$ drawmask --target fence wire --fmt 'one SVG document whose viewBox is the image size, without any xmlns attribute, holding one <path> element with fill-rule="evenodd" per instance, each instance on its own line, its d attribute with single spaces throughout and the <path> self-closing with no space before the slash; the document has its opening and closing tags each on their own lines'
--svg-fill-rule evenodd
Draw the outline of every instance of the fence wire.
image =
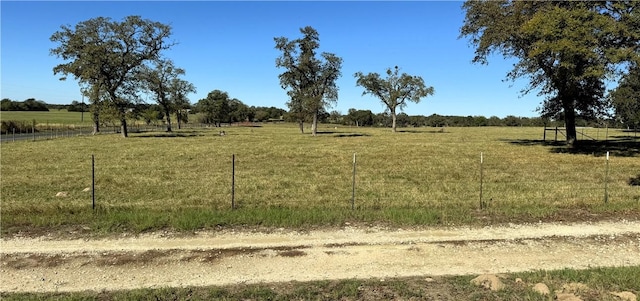
<svg viewBox="0 0 640 301">
<path fill-rule="evenodd" d="M 603 156 L 566 155 L 533 165 L 528 158 L 518 154 L 485 152 L 480 162 L 480 154 L 458 154 L 455 161 L 443 154 L 422 154 L 412 160 L 382 162 L 373 160 L 365 154 L 358 154 L 354 181 L 353 153 L 345 153 L 331 157 L 311 153 L 305 158 L 296 158 L 283 155 L 277 158 L 254 156 L 247 158 L 237 154 L 232 175 L 232 155 L 218 160 L 215 166 L 170 166 L 155 170 L 144 169 L 144 161 L 139 161 L 140 165 L 119 165 L 115 162 L 102 162 L 97 157 L 96 202 L 105 206 L 135 206 L 162 208 L 170 204 L 172 208 L 191 207 L 218 209 L 230 208 L 233 197 L 237 209 L 272 207 L 305 208 L 311 207 L 351 209 L 352 201 L 356 209 L 413 208 L 419 209 L 448 207 L 477 208 L 483 201 L 489 206 L 522 206 L 563 207 L 604 202 L 606 197 L 610 203 L 640 201 L 640 187 L 629 184 L 631 179 L 640 173 L 640 165 L 618 164 L 612 156 L 607 173 L 607 159 Z M 65 173 L 65 182 L 78 182 L 91 183 L 87 178 L 88 172 Z M 112 166 L 116 169 L 130 169 L 128 176 L 112 176 L 109 170 L 101 169 L 101 165 Z M 78 201 L 90 200 L 88 193 L 76 192 L 70 196 Z M 174 168 L 187 168 L 198 169 L 186 175 L 176 176 Z M 138 130 L 163 130 L 157 126 Z M 46 132 L 43 139 L 49 139 L 55 134 Z M 83 131 L 73 132 L 69 129 L 68 137 Z M 63 136 L 64 131 L 59 131 L 57 135 Z"/>
<path fill-rule="evenodd" d="M 353 178 L 353 164 L 347 155 L 341 164 L 320 167 L 314 163 L 283 164 L 280 168 L 255 168 L 262 163 L 236 157 L 234 175 L 231 170 L 231 157 L 223 164 L 204 175 L 196 173 L 189 177 L 173 178 L 168 174 L 150 174 L 137 179 L 127 179 L 128 185 L 138 187 L 117 192 L 122 179 L 98 179 L 98 186 L 100 191 L 109 191 L 108 198 L 115 204 L 131 199 L 143 200 L 148 205 L 155 203 L 159 206 L 169 203 L 179 206 L 195 206 L 219 209 L 231 207 L 232 191 L 236 208 L 286 207 L 290 208 L 329 207 L 350 208 L 353 200 L 355 208 L 380 209 L 390 207 L 413 208 L 437 208 L 451 206 L 475 208 L 483 201 L 489 206 L 537 206 L 566 207 L 603 202 L 606 193 L 610 202 L 632 201 L 640 198 L 639 188 L 628 184 L 630 179 L 640 171 L 633 168 L 611 164 L 609 174 L 605 176 L 605 158 L 583 158 L 588 162 L 557 162 L 552 165 L 539 167 L 549 171 L 533 176 L 527 173 L 533 169 L 521 166 L 510 157 L 505 158 L 495 155 L 484 160 L 482 180 L 480 176 L 480 163 L 462 165 L 455 168 L 448 166 L 422 168 L 414 165 L 396 166 L 391 170 L 366 164 L 366 157 L 360 155 L 354 183 Z M 167 185 L 173 188 L 171 194 L 153 198 L 153 191 L 163 191 Z M 438 162 L 437 157 L 427 161 Z"/>
</svg>

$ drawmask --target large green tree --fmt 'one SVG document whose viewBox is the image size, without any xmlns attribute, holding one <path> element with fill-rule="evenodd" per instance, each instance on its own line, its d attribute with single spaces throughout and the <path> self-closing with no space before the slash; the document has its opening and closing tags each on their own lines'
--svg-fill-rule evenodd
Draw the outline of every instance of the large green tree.
<svg viewBox="0 0 640 301">
<path fill-rule="evenodd" d="M 212 123 L 219 127 L 223 121 L 228 121 L 228 117 L 230 113 L 230 102 L 231 100 L 226 92 L 219 90 L 214 90 L 209 92 L 206 98 L 201 99 L 197 102 L 196 107 L 197 111 L 203 114 L 203 119 L 204 123 Z"/>
<path fill-rule="evenodd" d="M 304 132 L 303 122 L 310 116 L 312 120 L 312 135 L 316 135 L 319 114 L 329 106 L 337 102 L 338 96 L 338 88 L 335 81 L 341 76 L 342 59 L 332 53 L 322 52 L 318 58 L 315 51 L 319 48 L 319 33 L 313 28 L 309 26 L 299 29 L 304 37 L 292 40 L 285 37 L 275 37 L 276 48 L 283 53 L 276 60 L 276 67 L 286 69 L 283 73 L 279 75 L 280 82 L 283 89 L 288 89 L 287 93 L 290 98 L 288 105 L 290 113 L 295 115 L 298 120 L 301 132 Z"/>
<path fill-rule="evenodd" d="M 529 78 L 529 86 L 521 92 L 526 93 L 536 90 L 546 97 L 539 109 L 543 116 L 564 116 L 566 128 L 566 143 L 572 147 L 577 140 L 576 129 L 576 115 L 591 117 L 598 115 L 606 107 L 604 83 L 608 76 L 614 75 L 623 62 L 638 60 L 638 46 L 640 26 L 638 15 L 638 2 L 632 1 L 618 2 L 598 1 L 468 1 L 463 4 L 466 15 L 461 31 L 461 37 L 468 37 L 476 49 L 473 62 L 487 64 L 489 55 L 496 54 L 517 59 L 513 69 L 506 77 L 511 80 L 523 77 Z"/>
<path fill-rule="evenodd" d="M 174 78 L 170 84 L 170 98 L 174 109 L 176 113 L 176 117 L 177 121 L 178 129 L 180 129 L 182 123 L 187 123 L 190 109 L 191 109 L 191 105 L 189 100 L 186 96 L 190 93 L 196 93 L 196 89 L 194 85 L 188 81 L 177 78 Z"/>
<path fill-rule="evenodd" d="M 617 88 L 610 92 L 609 96 L 614 109 L 616 118 L 624 124 L 628 128 L 637 128 L 640 124 L 640 66 L 634 66 L 629 72 L 623 76 Z"/>
<path fill-rule="evenodd" d="M 365 88 L 363 95 L 370 94 L 380 99 L 386 107 L 386 110 L 391 114 L 392 122 L 392 131 L 396 133 L 397 109 L 403 110 L 406 106 L 408 101 L 416 103 L 419 103 L 422 98 L 434 94 L 434 88 L 430 86 L 426 86 L 423 79 L 418 76 L 413 76 L 406 73 L 399 74 L 399 69 L 396 65 L 394 69 L 388 68 L 386 72 L 388 78 L 381 78 L 380 74 L 376 73 L 363 74 L 362 72 L 358 72 L 354 75 L 357 79 L 356 85 Z"/>
<path fill-rule="evenodd" d="M 171 33 L 170 26 L 142 18 L 138 16 L 128 16 L 121 22 L 113 21 L 109 18 L 99 17 L 80 22 L 73 27 L 64 25 L 50 37 L 51 41 L 59 45 L 51 50 L 51 54 L 63 59 L 65 63 L 53 67 L 54 74 L 63 74 L 62 81 L 69 75 L 73 75 L 79 82 L 96 87 L 100 91 L 105 91 L 109 102 L 116 109 L 121 125 L 121 132 L 123 137 L 127 137 L 127 128 L 126 113 L 130 106 L 139 99 L 137 95 L 140 83 L 136 75 L 144 64 L 158 59 L 162 51 L 170 48 L 173 44 L 167 41 Z"/>
<path fill-rule="evenodd" d="M 171 60 L 156 60 L 153 67 L 144 66 L 139 74 L 140 79 L 144 88 L 153 94 L 156 101 L 161 107 L 167 122 L 167 132 L 172 132 L 171 115 L 176 112 L 179 106 L 183 106 L 187 94 L 195 91 L 195 87 L 191 84 L 179 78 L 180 76 L 185 74 L 184 69 L 175 67 Z"/>
</svg>

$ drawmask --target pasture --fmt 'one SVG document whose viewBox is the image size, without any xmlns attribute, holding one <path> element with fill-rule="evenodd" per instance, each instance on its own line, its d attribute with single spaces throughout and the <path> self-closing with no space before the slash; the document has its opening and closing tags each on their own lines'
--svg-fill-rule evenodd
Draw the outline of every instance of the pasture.
<svg viewBox="0 0 640 301">
<path fill-rule="evenodd" d="M 38 126 L 57 125 L 82 125 L 91 126 L 92 123 L 91 118 L 91 113 L 87 112 L 82 113 L 80 112 L 69 112 L 66 110 L 57 110 L 53 109 L 47 112 L 39 112 L 35 111 L 31 112 L 27 111 L 2 111 L 0 114 L 1 119 L 4 121 L 12 120 L 17 121 L 31 122 L 35 120 Z"/>
<path fill-rule="evenodd" d="M 593 141 L 578 149 L 567 149 L 561 143 L 542 142 L 542 128 L 410 128 L 394 134 L 388 129 L 321 126 L 318 137 L 300 134 L 294 124 L 280 124 L 257 127 L 230 127 L 206 129 L 187 129 L 171 133 L 158 132 L 134 133 L 128 138 L 112 135 L 85 136 L 39 141 L 22 141 L 2 144 L 1 169 L 2 233 L 61 231 L 69 230 L 94 233 L 135 232 L 163 229 L 182 231 L 223 227 L 328 227 L 352 223 L 403 226 L 454 225 L 618 218 L 638 218 L 640 214 L 640 187 L 631 184 L 640 174 L 640 141 L 621 131 L 609 129 L 607 141 Z M 91 155 L 95 157 L 95 191 L 96 211 L 92 210 L 92 194 L 84 189 L 92 187 Z M 236 157 L 234 194 L 235 210 L 231 209 L 232 189 L 232 154 Z M 586 135 L 604 138 L 602 129 L 584 129 Z M 353 187 L 353 153 L 356 157 L 355 195 Z M 479 210 L 480 190 L 488 208 Z M 480 152 L 483 156 L 481 186 Z M 610 153 L 608 168 L 605 153 Z"/>
</svg>

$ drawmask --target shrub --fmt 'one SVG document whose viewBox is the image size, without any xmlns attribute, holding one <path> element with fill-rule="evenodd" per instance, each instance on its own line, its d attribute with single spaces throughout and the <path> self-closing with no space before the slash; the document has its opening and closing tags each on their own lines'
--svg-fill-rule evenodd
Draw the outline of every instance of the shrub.
<svg viewBox="0 0 640 301">
<path fill-rule="evenodd" d="M 3 134 L 11 134 L 15 130 L 16 133 L 25 133 L 30 132 L 34 129 L 33 125 L 34 123 L 35 125 L 35 120 L 34 120 L 32 125 L 32 123 L 24 121 L 8 120 L 3 120 L 2 122 L 1 120 L 0 133 Z M 36 133 L 39 130 L 35 129 Z"/>
</svg>

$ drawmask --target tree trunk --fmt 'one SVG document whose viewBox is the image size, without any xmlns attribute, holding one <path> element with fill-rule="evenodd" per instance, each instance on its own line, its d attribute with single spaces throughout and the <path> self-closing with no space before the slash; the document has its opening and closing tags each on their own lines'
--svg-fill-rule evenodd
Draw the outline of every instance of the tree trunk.
<svg viewBox="0 0 640 301">
<path fill-rule="evenodd" d="M 123 112 L 120 120 L 121 124 L 121 129 L 122 137 L 128 137 L 127 125 L 126 118 L 126 117 Z"/>
<path fill-rule="evenodd" d="M 304 122 L 301 118 L 298 122 L 299 124 L 299 128 L 302 134 L 304 134 Z"/>
<path fill-rule="evenodd" d="M 314 137 L 317 136 L 318 112 L 316 112 L 318 111 L 314 112 L 312 126 L 312 134 Z"/>
<path fill-rule="evenodd" d="M 179 109 L 177 112 L 177 117 L 176 115 L 177 120 L 177 124 L 179 131 L 181 128 L 181 112 Z"/>
<path fill-rule="evenodd" d="M 170 112 L 168 108 L 165 108 L 165 112 L 167 120 L 167 132 L 172 132 L 171 123 L 171 121 Z"/>
<path fill-rule="evenodd" d="M 574 147 L 577 141 L 576 122 L 575 107 L 574 109 L 573 100 L 569 100 L 563 102 L 565 117 L 566 139 L 566 144 L 570 147 Z"/>
<path fill-rule="evenodd" d="M 395 110 L 390 110 L 392 119 L 392 132 L 396 133 L 396 114 Z"/>
<path fill-rule="evenodd" d="M 98 133 L 99 133 L 100 129 L 99 124 L 100 124 L 99 119 L 99 113 L 94 111 L 93 114 L 93 130 L 92 134 L 95 135 Z"/>
</svg>

